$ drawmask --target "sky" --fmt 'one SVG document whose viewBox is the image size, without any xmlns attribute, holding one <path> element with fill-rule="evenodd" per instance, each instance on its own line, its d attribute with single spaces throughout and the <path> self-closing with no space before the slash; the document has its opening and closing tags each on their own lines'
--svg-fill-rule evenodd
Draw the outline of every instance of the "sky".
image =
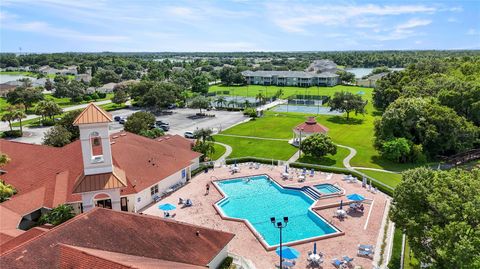
<svg viewBox="0 0 480 269">
<path fill-rule="evenodd" d="M 219 51 L 308 51 L 450 49 L 480 49 L 480 0 L 458 1 L 338 1 L 265 1 L 233 0 L 205 1 L 199 0 L 185 1 L 137 0 L 133 1 L 117 0 L 0 0 L 0 52 L 98 52 L 105 51 L 128 52 L 150 52 L 173 51 L 178 52 Z"/>
</svg>

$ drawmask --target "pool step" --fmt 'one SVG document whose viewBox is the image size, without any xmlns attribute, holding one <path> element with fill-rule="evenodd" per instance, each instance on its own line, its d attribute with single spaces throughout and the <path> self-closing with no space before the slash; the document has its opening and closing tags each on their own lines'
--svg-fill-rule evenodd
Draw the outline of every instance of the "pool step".
<svg viewBox="0 0 480 269">
<path fill-rule="evenodd" d="M 305 186 L 301 188 L 302 191 L 309 196 L 314 199 L 317 200 L 320 198 L 320 194 L 312 188 L 308 186 Z"/>
</svg>

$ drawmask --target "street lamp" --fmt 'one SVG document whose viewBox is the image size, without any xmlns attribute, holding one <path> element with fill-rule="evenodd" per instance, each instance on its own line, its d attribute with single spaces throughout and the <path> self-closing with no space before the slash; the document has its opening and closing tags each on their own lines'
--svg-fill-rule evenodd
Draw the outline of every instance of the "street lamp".
<svg viewBox="0 0 480 269">
<path fill-rule="evenodd" d="M 280 269 L 284 268 L 283 267 L 283 263 L 282 244 L 282 229 L 286 227 L 288 223 L 288 217 L 283 217 L 283 222 L 279 221 L 277 222 L 275 218 L 276 217 L 271 217 L 270 220 L 274 227 L 279 229 L 280 233 Z"/>
</svg>

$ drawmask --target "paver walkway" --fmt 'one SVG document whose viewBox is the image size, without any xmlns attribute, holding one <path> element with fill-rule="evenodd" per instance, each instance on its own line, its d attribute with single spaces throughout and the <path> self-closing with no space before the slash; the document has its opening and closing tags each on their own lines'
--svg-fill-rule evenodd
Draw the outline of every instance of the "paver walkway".
<svg viewBox="0 0 480 269">
<path fill-rule="evenodd" d="M 223 164 L 228 156 L 232 153 L 232 147 L 229 145 L 223 143 L 217 142 L 213 142 L 216 144 L 224 146 L 226 149 L 225 153 L 215 161 L 215 165 L 217 166 L 219 164 Z"/>
</svg>

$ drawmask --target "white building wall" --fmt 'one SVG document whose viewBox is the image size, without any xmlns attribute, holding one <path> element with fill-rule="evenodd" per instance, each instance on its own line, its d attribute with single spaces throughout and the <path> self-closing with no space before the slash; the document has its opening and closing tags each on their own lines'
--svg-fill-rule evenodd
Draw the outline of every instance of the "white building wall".
<svg viewBox="0 0 480 269">
<path fill-rule="evenodd" d="M 81 146 L 82 146 L 82 154 L 83 158 L 84 170 L 85 175 L 88 175 L 112 172 L 113 168 L 112 163 L 111 149 L 109 133 L 108 123 L 101 123 L 97 124 L 85 124 L 79 125 Z M 92 151 L 90 137 L 90 133 L 97 132 L 101 138 L 102 147 L 103 161 L 101 162 L 92 162 Z"/>
<path fill-rule="evenodd" d="M 158 188 L 160 194 L 170 188 L 171 186 L 181 182 L 185 183 L 187 178 L 188 170 L 189 169 L 185 168 L 167 177 L 155 184 L 150 186 L 139 192 L 135 196 L 135 212 L 137 212 L 149 204 L 153 201 L 150 191 L 151 187 L 158 184 Z M 184 177 L 182 177 L 182 171 L 184 171 Z"/>
<path fill-rule="evenodd" d="M 228 255 L 227 249 L 228 251 L 228 245 L 224 247 L 218 254 L 207 266 L 208 268 L 212 268 L 214 269 L 219 268 L 220 265 L 223 261 Z"/>
<path fill-rule="evenodd" d="M 83 212 L 87 212 L 95 206 L 94 201 L 94 197 L 99 194 L 105 194 L 109 196 L 110 197 L 105 199 L 111 199 L 112 205 L 112 209 L 115 210 L 119 211 L 121 210 L 120 205 L 120 190 L 121 189 L 118 188 L 114 189 L 103 190 L 99 191 L 89 192 L 82 193 Z"/>
</svg>

